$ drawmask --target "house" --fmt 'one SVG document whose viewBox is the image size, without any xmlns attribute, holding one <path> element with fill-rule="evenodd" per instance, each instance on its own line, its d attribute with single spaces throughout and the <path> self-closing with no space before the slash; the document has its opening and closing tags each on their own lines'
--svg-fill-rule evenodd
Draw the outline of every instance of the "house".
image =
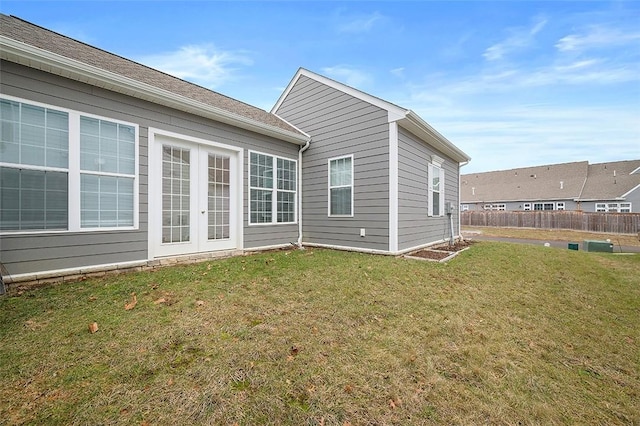
<svg viewBox="0 0 640 426">
<path fill-rule="evenodd" d="M 461 211 L 485 210 L 566 210 L 592 212 L 615 212 L 626 213 L 640 211 L 640 160 L 631 160 L 591 164 L 586 161 L 547 165 L 461 175 Z"/>
<path fill-rule="evenodd" d="M 14 17 L 0 15 L 0 96 L 2 129 L 0 143 L 0 266 L 6 282 L 74 279 L 81 275 L 116 270 L 137 270 L 162 264 L 302 244 L 393 254 L 442 241 L 459 232 L 457 212 L 447 216 L 444 205 L 458 205 L 459 167 L 470 158 L 412 112 L 301 69 L 272 111 L 268 112 Z"/>
</svg>

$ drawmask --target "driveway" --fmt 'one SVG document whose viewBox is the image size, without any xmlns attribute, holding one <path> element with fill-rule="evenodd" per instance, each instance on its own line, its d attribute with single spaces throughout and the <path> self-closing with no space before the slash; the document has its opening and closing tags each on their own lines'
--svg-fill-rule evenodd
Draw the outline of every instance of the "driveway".
<svg viewBox="0 0 640 426">
<path fill-rule="evenodd" d="M 467 232 L 463 232 L 462 235 L 466 239 L 481 241 L 493 241 L 513 243 L 537 245 L 543 246 L 546 242 L 552 247 L 568 249 L 568 243 L 578 243 L 579 247 L 579 250 L 582 250 L 582 240 L 570 241 L 564 241 L 548 240 L 550 241 L 527 239 L 501 237 L 485 236 L 479 233 Z M 614 241 L 611 242 L 615 245 L 613 249 L 614 253 L 640 253 L 640 247 L 628 246 L 620 246 Z"/>
</svg>

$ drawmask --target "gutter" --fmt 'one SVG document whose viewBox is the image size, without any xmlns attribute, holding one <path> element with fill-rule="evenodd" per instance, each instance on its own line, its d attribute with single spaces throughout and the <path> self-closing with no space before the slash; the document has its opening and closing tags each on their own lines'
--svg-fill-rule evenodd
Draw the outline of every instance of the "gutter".
<svg viewBox="0 0 640 426">
<path fill-rule="evenodd" d="M 308 141 L 308 136 L 257 121 L 161 88 L 69 58 L 13 39 L 5 36 L 0 36 L 0 58 L 12 62 L 106 89 L 151 102 L 162 105 L 228 124 L 260 134 L 268 136 L 299 145 L 303 145 Z"/>
</svg>

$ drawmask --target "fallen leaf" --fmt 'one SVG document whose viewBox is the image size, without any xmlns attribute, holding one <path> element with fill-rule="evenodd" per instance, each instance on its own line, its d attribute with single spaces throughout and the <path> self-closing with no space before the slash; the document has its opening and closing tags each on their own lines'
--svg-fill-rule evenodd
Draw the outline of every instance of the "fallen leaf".
<svg viewBox="0 0 640 426">
<path fill-rule="evenodd" d="M 89 297 L 89 301 L 93 301 L 97 300 L 97 297 L 92 295 L 92 296 Z"/>
<path fill-rule="evenodd" d="M 134 309 L 137 304 L 137 297 L 135 292 L 131 293 L 132 297 L 131 302 L 125 304 L 124 309 L 126 310 L 130 310 Z"/>
<path fill-rule="evenodd" d="M 160 298 L 156 300 L 153 303 L 157 305 L 157 304 L 161 304 L 166 303 L 166 299 L 164 298 Z"/>
<path fill-rule="evenodd" d="M 392 400 L 394 399 L 390 399 L 389 401 L 389 405 L 391 409 L 395 409 L 396 407 L 396 405 L 394 401 Z"/>
<path fill-rule="evenodd" d="M 196 302 L 196 306 L 204 306 L 205 302 L 202 300 L 197 300 Z"/>
<path fill-rule="evenodd" d="M 353 386 L 351 384 L 347 384 L 346 386 L 345 384 L 344 391 L 347 393 L 352 393 L 353 391 Z"/>
<path fill-rule="evenodd" d="M 292 346 L 290 350 L 290 355 L 295 356 L 299 353 L 299 349 L 295 346 Z"/>
<path fill-rule="evenodd" d="M 93 322 L 88 325 L 88 329 L 91 334 L 92 334 L 98 331 L 98 326 L 97 322 Z"/>
</svg>

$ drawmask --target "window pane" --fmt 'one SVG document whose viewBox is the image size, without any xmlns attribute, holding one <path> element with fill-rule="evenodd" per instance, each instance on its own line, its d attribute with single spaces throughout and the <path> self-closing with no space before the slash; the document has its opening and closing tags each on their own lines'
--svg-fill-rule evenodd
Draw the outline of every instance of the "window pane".
<svg viewBox="0 0 640 426">
<path fill-rule="evenodd" d="M 163 243 L 170 243 L 186 241 L 190 241 L 190 229 L 188 221 L 190 210 L 190 160 L 189 151 L 184 149 L 168 145 L 164 145 L 162 166 L 163 170 L 162 189 Z"/>
<path fill-rule="evenodd" d="M 134 199 L 133 188 L 134 178 L 128 178 L 81 174 L 81 228 L 102 227 L 126 227 L 133 226 Z"/>
<path fill-rule="evenodd" d="M 331 189 L 330 212 L 331 215 L 351 215 L 352 212 L 351 207 L 351 187 L 344 187 L 342 188 L 335 188 Z"/>
<path fill-rule="evenodd" d="M 250 166 L 251 176 L 250 178 L 251 186 L 259 188 L 273 188 L 273 157 L 255 153 L 251 153 L 250 160 Z"/>
<path fill-rule="evenodd" d="M 60 172 L 14 169 L 16 168 L 0 167 L 0 230 L 29 230 L 68 229 L 68 176 L 66 172 Z"/>
<path fill-rule="evenodd" d="M 251 213 L 251 223 L 268 223 L 272 222 L 272 190 L 267 190 L 251 189 L 250 193 Z"/>
<path fill-rule="evenodd" d="M 135 131 L 134 127 L 88 117 L 81 117 L 80 149 L 81 161 L 81 170 L 90 171 L 98 171 L 112 173 L 117 173 L 133 175 L 135 171 Z"/>
<path fill-rule="evenodd" d="M 295 161 L 278 158 L 277 160 L 277 164 L 278 182 L 277 189 L 283 190 L 294 191 L 296 190 L 296 163 Z"/>
<path fill-rule="evenodd" d="M 68 113 L 6 100 L 1 100 L 0 141 L 0 162 L 66 168 L 68 167 Z"/>
<path fill-rule="evenodd" d="M 277 222 L 282 223 L 286 223 L 295 222 L 295 193 L 291 192 L 278 192 L 277 197 Z"/>
</svg>

